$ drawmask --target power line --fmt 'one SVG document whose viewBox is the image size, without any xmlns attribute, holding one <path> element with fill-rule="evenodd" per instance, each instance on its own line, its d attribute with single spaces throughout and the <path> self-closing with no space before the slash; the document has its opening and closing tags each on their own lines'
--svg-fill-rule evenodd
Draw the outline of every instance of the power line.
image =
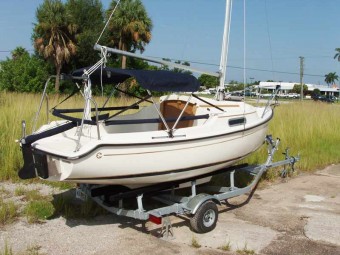
<svg viewBox="0 0 340 255">
<path fill-rule="evenodd" d="M 229 65 L 226 67 L 234 69 L 257 71 L 262 72 L 266 72 L 284 74 L 296 75 L 300 75 L 300 73 L 295 72 L 279 71 L 266 69 L 262 69 L 252 68 L 246 67 L 246 68 L 238 66 L 231 66 Z M 181 60 L 179 59 L 166 58 L 172 61 L 188 62 L 190 63 L 203 65 L 210 66 L 214 66 L 219 67 L 219 65 L 217 64 L 204 62 L 198 61 Z M 324 77 L 324 75 L 316 74 L 304 74 L 304 76 L 319 77 Z M 10 53 L 14 50 L 0 50 L 0 53 Z M 26 51 L 30 52 L 34 52 L 33 48 L 29 50 Z M 164 59 L 164 58 L 160 57 L 153 57 L 152 55 L 153 58 Z M 327 57 L 325 56 L 318 56 L 321 57 Z M 312 57 L 307 57 L 310 58 Z"/>
<path fill-rule="evenodd" d="M 250 68 L 246 68 L 246 69 L 256 71 L 268 72 L 272 72 L 284 74 L 298 75 L 301 73 L 290 72 L 280 71 L 270 70 L 262 69 Z M 324 77 L 324 75 L 314 74 L 304 74 L 304 76 L 309 76 L 320 77 Z M 228 67 L 236 69 L 244 69 L 243 67 L 232 66 L 228 66 Z"/>
<path fill-rule="evenodd" d="M 0 50 L 0 53 L 10 53 L 14 50 Z M 24 49 L 29 52 L 34 52 L 34 50 L 32 49 L 28 50 Z"/>
<path fill-rule="evenodd" d="M 264 69 L 250 68 L 248 67 L 246 68 L 238 66 L 233 66 L 229 65 L 226 67 L 230 68 L 235 69 L 245 70 L 244 69 L 253 71 L 257 71 L 275 73 L 286 74 L 295 75 L 299 75 L 299 73 L 295 72 L 280 71 Z M 210 66 L 214 66 L 219 67 L 219 65 L 217 64 L 203 62 L 195 61 L 183 60 L 167 58 L 168 59 L 172 61 L 189 62 L 189 63 L 205 65 Z M 305 76 L 320 77 L 324 77 L 324 75 L 316 74 L 304 74 Z M 159 57 L 154 57 L 152 58 L 156 58 L 163 59 Z"/>
</svg>

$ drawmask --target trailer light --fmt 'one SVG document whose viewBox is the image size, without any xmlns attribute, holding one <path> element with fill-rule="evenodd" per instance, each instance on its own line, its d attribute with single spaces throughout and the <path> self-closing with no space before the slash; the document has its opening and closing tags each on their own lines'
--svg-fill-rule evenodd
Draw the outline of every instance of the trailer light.
<svg viewBox="0 0 340 255">
<path fill-rule="evenodd" d="M 151 214 L 149 216 L 149 221 L 153 222 L 154 223 L 159 225 L 162 224 L 162 217 L 158 217 Z"/>
</svg>

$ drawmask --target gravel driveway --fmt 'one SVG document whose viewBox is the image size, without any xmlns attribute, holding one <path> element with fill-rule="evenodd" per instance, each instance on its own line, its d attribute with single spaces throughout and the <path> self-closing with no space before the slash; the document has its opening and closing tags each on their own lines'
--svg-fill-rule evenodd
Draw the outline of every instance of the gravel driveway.
<svg viewBox="0 0 340 255">
<path fill-rule="evenodd" d="M 14 254 L 140 254 L 286 254 L 340 254 L 340 164 L 311 174 L 302 174 L 288 180 L 270 184 L 262 184 L 248 203 L 243 203 L 248 197 L 243 196 L 230 200 L 229 206 L 223 205 L 219 207 L 219 219 L 216 227 L 212 232 L 205 234 L 197 234 L 190 231 L 188 220 L 184 217 L 171 217 L 175 238 L 171 240 L 163 240 L 155 237 L 160 227 L 151 223 L 146 224 L 147 232 L 144 231 L 141 222 L 112 215 L 103 215 L 90 220 L 72 220 L 61 217 L 48 220 L 40 224 L 28 224 L 24 217 L 13 224 L 0 228 L 0 255 L 4 250 L 5 243 L 12 248 Z M 13 192 L 17 184 L 3 183 L 1 188 L 7 192 Z M 42 193 L 56 192 L 51 188 L 44 185 L 38 185 Z M 193 239 L 201 248 L 192 247 Z"/>
</svg>

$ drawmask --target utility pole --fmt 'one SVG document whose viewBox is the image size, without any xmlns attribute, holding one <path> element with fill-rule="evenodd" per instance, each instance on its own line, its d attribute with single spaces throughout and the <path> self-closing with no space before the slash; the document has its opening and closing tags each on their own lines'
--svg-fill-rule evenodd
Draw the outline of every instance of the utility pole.
<svg viewBox="0 0 340 255">
<path fill-rule="evenodd" d="M 304 57 L 300 56 L 299 59 L 300 57 L 300 81 L 301 89 L 300 96 L 302 102 L 303 99 L 303 82 L 304 66 Z"/>
</svg>

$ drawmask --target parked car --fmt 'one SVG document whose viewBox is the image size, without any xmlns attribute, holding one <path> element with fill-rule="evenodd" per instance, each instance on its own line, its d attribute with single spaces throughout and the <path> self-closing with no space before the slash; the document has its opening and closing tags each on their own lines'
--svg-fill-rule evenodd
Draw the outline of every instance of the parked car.
<svg viewBox="0 0 340 255">
<path fill-rule="evenodd" d="M 230 93 L 226 93 L 224 97 L 225 100 L 238 101 L 243 101 L 244 99 L 243 93 L 237 92 L 232 92 Z"/>
<path fill-rule="evenodd" d="M 316 101 L 318 101 L 330 103 L 334 103 L 334 99 L 330 96 L 320 95 L 312 95 L 312 99 Z"/>
<path fill-rule="evenodd" d="M 326 95 L 326 99 L 327 98 L 332 101 L 334 102 L 339 100 L 338 99 L 338 98 L 332 95 Z"/>
<path fill-rule="evenodd" d="M 295 99 L 296 98 L 300 98 L 300 95 L 296 93 L 288 93 L 287 96 L 287 98 L 291 98 Z"/>
<path fill-rule="evenodd" d="M 216 94 L 216 89 L 214 88 L 208 88 L 210 89 L 205 89 L 199 92 L 199 94 L 209 95 L 213 95 Z"/>
<path fill-rule="evenodd" d="M 249 97 L 253 97 L 257 95 L 255 94 L 257 93 L 249 91 L 245 91 L 245 96 Z"/>
<path fill-rule="evenodd" d="M 282 94 L 284 93 L 276 95 L 280 98 L 287 98 L 287 94 Z"/>
<path fill-rule="evenodd" d="M 260 96 L 261 98 L 266 97 L 270 97 L 273 95 L 269 93 L 264 93 L 266 94 L 260 94 Z"/>
<path fill-rule="evenodd" d="M 206 95 L 207 95 L 211 94 L 209 90 L 208 89 L 204 89 L 206 90 L 203 90 L 197 93 L 201 94 Z"/>
</svg>

